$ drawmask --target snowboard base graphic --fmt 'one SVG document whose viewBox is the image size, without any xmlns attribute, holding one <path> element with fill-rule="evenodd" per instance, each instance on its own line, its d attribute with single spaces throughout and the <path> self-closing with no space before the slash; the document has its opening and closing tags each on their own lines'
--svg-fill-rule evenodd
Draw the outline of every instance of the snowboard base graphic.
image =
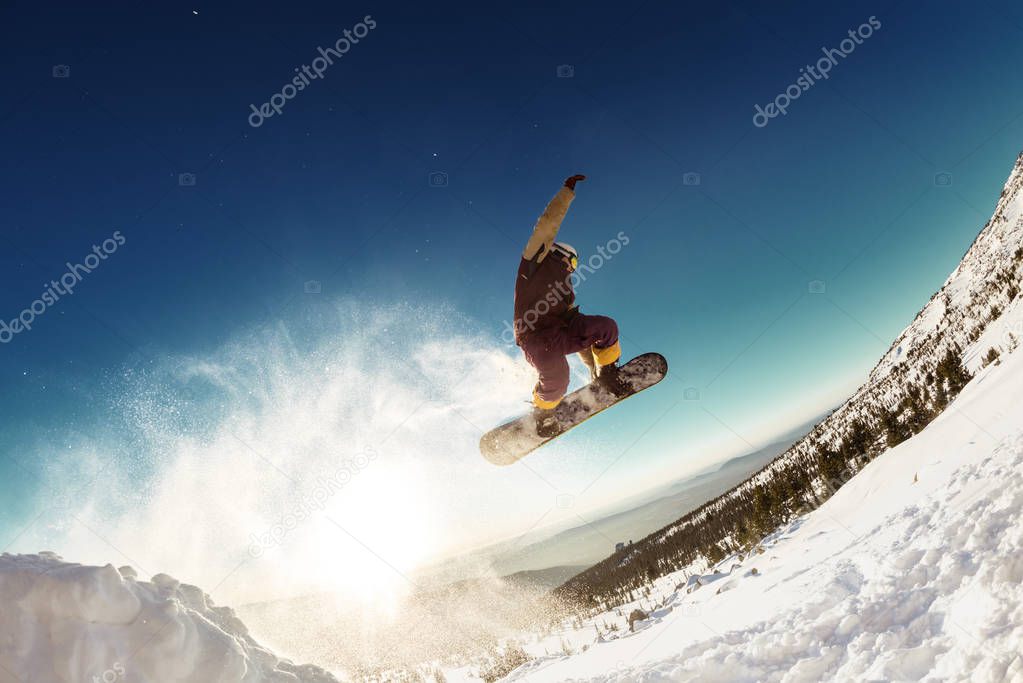
<svg viewBox="0 0 1023 683">
<path fill-rule="evenodd" d="M 659 353 L 647 353 L 636 357 L 619 368 L 619 377 L 629 391 L 620 397 L 594 382 L 567 395 L 554 411 L 557 420 L 551 435 L 541 436 L 537 434 L 537 425 L 532 412 L 498 427 L 484 434 L 480 442 L 480 450 L 485 459 L 496 465 L 511 465 L 538 448 L 606 409 L 660 382 L 667 375 L 667 360 Z"/>
</svg>

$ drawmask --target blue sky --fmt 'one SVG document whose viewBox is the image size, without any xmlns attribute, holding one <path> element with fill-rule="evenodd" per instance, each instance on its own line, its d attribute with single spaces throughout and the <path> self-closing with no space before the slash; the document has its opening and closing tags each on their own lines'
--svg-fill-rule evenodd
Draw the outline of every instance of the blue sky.
<svg viewBox="0 0 1023 683">
<path fill-rule="evenodd" d="M 579 289 L 582 310 L 618 318 L 627 356 L 658 349 L 671 363 L 671 379 L 533 459 L 545 498 L 510 523 L 499 508 L 480 516 L 505 519 L 491 529 L 497 537 L 538 523 L 553 488 L 587 509 L 763 442 L 842 400 L 946 277 L 985 222 L 1023 140 L 1023 96 L 1015 86 L 1023 56 L 1023 12 L 1014 3 L 844 4 L 679 3 L 672 6 L 562 3 L 497 8 L 483 4 L 197 4 L 5 6 L 3 119 L 3 182 L 0 318 L 13 319 L 65 270 L 118 230 L 126 243 L 0 351 L 0 498 L 0 543 L 11 544 L 49 501 L 48 482 L 75 479 L 80 447 L 112 470 L 145 480 L 163 467 L 157 452 L 140 453 L 139 406 L 147 392 L 160 396 L 156 413 L 181 404 L 182 430 L 209 428 L 242 405 L 155 376 L 166 359 L 223 359 L 227 348 L 246 347 L 253 368 L 260 368 L 260 330 L 287 330 L 300 351 L 359 334 L 334 314 L 337 302 L 356 302 L 363 312 L 405 307 L 366 363 L 401 363 L 421 351 L 416 340 L 437 339 L 436 362 L 467 347 L 443 344 L 446 334 L 517 358 L 501 341 L 518 255 L 537 215 L 566 175 L 587 173 L 561 235 L 586 255 L 624 230 L 630 243 Z M 261 127 L 249 126 L 250 104 L 263 104 L 311 60 L 369 14 L 377 26 Z M 882 26 L 763 129 L 753 125 L 754 104 L 764 105 L 872 15 Z M 480 471 L 493 495 L 521 498 L 536 480 Z M 472 456 L 471 429 L 452 450 Z M 54 65 L 68 65 L 68 78 L 53 78 Z M 680 400 L 688 387 L 700 392 L 698 401 Z M 558 65 L 571 65 L 572 77 L 558 77 Z"/>
</svg>

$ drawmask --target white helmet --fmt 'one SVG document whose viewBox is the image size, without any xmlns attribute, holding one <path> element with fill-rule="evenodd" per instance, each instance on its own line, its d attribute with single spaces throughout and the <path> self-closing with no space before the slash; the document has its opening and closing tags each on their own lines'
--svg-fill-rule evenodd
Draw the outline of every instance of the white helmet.
<svg viewBox="0 0 1023 683">
<path fill-rule="evenodd" d="M 572 246 L 563 242 L 554 242 L 551 248 L 551 252 L 568 259 L 571 263 L 573 269 L 577 266 L 578 256 L 576 249 Z"/>
</svg>

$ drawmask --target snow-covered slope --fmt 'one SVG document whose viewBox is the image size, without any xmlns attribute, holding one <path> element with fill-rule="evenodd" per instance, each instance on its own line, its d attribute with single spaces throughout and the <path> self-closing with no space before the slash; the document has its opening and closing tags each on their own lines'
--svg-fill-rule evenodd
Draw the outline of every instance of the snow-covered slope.
<svg viewBox="0 0 1023 683">
<path fill-rule="evenodd" d="M 816 470 L 816 455 L 820 446 L 837 447 L 856 420 L 877 426 L 885 412 L 900 404 L 907 397 L 910 387 L 925 387 L 941 361 L 949 351 L 960 357 L 970 371 L 975 372 L 983 365 L 990 352 L 1004 353 L 1016 348 L 1023 339 L 1023 314 L 1017 309 L 1023 266 L 1023 156 L 1021 152 L 1006 182 L 993 215 L 945 283 L 894 342 L 872 371 L 866 381 L 840 408 L 810 431 L 805 437 L 745 484 L 664 533 L 669 535 L 693 526 L 727 506 L 732 498 L 748 494 L 750 485 L 770 479 L 794 465 L 808 471 Z M 933 398 L 927 405 L 934 407 Z"/>
<path fill-rule="evenodd" d="M 337 683 L 333 676 L 314 666 L 298 666 L 280 659 L 256 643 L 230 608 L 214 606 L 205 592 L 160 573 L 149 582 L 139 581 L 131 567 L 86 566 L 64 562 L 56 554 L 0 555 L 0 683 L 64 683 L 94 681 L 129 683 Z"/>
<path fill-rule="evenodd" d="M 980 371 L 943 414 L 917 435 L 874 460 L 824 504 L 771 536 L 749 557 L 731 556 L 700 576 L 681 571 L 654 581 L 650 595 L 547 638 L 526 644 L 526 650 L 539 658 L 515 671 L 507 680 L 522 681 L 824 681 L 967 681 L 996 683 L 1023 682 L 1023 352 L 1014 352 Z M 638 607 L 651 615 L 630 632 L 626 617 Z"/>
<path fill-rule="evenodd" d="M 858 403 L 883 397 L 891 401 L 907 383 L 920 383 L 923 370 L 937 362 L 949 348 L 968 349 L 986 329 L 1002 331 L 1001 313 L 1019 293 L 1020 251 L 1023 244 L 1023 153 L 1021 153 L 1003 189 L 993 214 L 960 263 L 907 329 L 900 334 L 872 372 L 868 380 L 844 407 L 847 411 Z M 965 356 L 972 370 L 977 370 L 982 353 L 993 347 L 1003 351 L 1016 346 L 1020 339 L 1000 334 L 996 336 L 989 335 L 983 348 L 976 346 Z"/>
</svg>

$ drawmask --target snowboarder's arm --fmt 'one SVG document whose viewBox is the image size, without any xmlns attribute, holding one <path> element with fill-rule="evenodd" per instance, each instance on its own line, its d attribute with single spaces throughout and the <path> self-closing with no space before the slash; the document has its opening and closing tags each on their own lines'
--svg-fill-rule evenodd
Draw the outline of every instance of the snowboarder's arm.
<svg viewBox="0 0 1023 683">
<path fill-rule="evenodd" d="M 566 180 L 564 185 L 549 203 L 544 212 L 537 221 L 532 234 L 522 254 L 524 259 L 540 262 L 545 258 L 553 243 L 562 222 L 575 195 L 574 190 L 575 183 L 580 180 L 584 180 L 586 176 L 576 175 Z"/>
</svg>

